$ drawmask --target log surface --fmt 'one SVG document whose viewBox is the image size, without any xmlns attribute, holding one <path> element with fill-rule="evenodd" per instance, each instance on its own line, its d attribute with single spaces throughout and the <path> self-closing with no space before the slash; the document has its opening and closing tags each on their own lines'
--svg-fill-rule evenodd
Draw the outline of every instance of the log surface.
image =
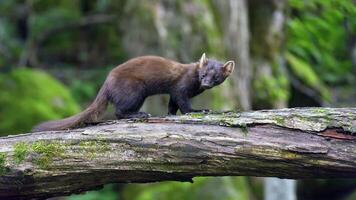
<svg viewBox="0 0 356 200">
<path fill-rule="evenodd" d="M 0 199 L 15 199 L 44 198 L 67 195 L 93 189 L 107 183 L 151 182 L 168 180 L 189 181 L 196 176 L 248 176 L 275 177 L 299 179 L 304 178 L 356 178 L 356 108 L 301 108 L 292 109 L 268 110 L 238 113 L 234 112 L 202 114 L 198 113 L 179 116 L 131 120 L 110 121 L 96 125 L 73 130 L 38 132 L 0 138 Z"/>
</svg>

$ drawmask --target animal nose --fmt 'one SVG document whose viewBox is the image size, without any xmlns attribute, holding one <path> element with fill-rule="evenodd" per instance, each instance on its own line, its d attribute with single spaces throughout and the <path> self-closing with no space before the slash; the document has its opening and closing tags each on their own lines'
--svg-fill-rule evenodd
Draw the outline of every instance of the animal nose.
<svg viewBox="0 0 356 200">
<path fill-rule="evenodd" d="M 207 89 L 211 88 L 213 86 L 208 83 L 204 83 L 204 81 L 201 85 L 202 88 Z"/>
</svg>

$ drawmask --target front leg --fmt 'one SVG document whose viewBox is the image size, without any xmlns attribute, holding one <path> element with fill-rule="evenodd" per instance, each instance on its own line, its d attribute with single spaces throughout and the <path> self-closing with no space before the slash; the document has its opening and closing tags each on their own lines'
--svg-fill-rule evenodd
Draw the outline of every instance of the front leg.
<svg viewBox="0 0 356 200">
<path fill-rule="evenodd" d="M 198 110 L 196 110 L 192 108 L 190 100 L 188 96 L 181 94 L 178 95 L 174 97 L 173 96 L 173 101 L 175 101 L 177 103 L 178 107 L 180 110 L 182 114 L 184 114 L 192 112 L 201 112 Z"/>
<path fill-rule="evenodd" d="M 178 108 L 178 104 L 174 101 L 172 97 L 170 97 L 168 107 L 168 115 L 176 115 L 177 112 L 179 107 Z"/>
</svg>

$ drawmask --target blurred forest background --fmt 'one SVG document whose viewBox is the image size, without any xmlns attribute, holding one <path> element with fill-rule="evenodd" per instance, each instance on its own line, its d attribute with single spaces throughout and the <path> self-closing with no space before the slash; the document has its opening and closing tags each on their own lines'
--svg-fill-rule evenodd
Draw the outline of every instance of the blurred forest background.
<svg viewBox="0 0 356 200">
<path fill-rule="evenodd" d="M 164 0 L 0 0 L 0 136 L 28 132 L 33 125 L 45 120 L 62 118 L 78 112 L 92 101 L 110 69 L 133 57 L 150 54 L 163 56 L 185 63 L 196 62 L 204 51 L 210 57 L 225 61 L 234 59 L 237 63 L 233 76 L 222 85 L 202 94 L 194 99 L 195 107 L 209 108 L 215 110 L 243 110 L 309 106 L 356 107 L 356 2 L 352 0 L 186 0 L 179 1 Z M 153 184 L 107 185 L 102 189 L 85 194 L 67 197 L 72 200 L 95 199 L 135 199 L 140 200 L 173 199 L 263 199 L 263 188 L 261 179 L 245 177 L 225 177 L 221 178 L 196 178 L 194 184 L 170 182 Z M 356 199 L 356 180 L 310 180 L 298 182 L 297 193 L 298 199 Z M 144 110 L 155 115 L 166 115 L 168 102 L 166 96 L 149 97 L 144 106 Z M 114 118 L 111 112 L 107 112 L 106 118 Z"/>
</svg>

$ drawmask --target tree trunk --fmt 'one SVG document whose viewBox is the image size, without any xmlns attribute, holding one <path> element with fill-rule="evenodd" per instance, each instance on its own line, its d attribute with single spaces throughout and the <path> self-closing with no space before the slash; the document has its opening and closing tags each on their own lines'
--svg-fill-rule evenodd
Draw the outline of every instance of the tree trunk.
<svg viewBox="0 0 356 200">
<path fill-rule="evenodd" d="M 285 0 L 249 0 L 249 13 L 251 36 L 250 46 L 251 50 L 252 65 L 255 70 L 253 81 L 253 90 L 255 91 L 253 94 L 253 108 L 257 109 L 278 108 L 287 107 L 289 85 L 284 64 L 284 49 L 283 45 L 286 16 L 286 9 L 287 5 Z"/>
<path fill-rule="evenodd" d="M 250 98 L 252 68 L 250 65 L 250 49 L 249 44 L 250 36 L 249 23 L 247 3 L 246 0 L 227 0 L 229 1 L 212 0 L 213 5 L 215 6 L 219 15 L 217 15 L 221 18 L 220 22 L 223 28 L 222 28 L 224 43 L 224 47 L 226 47 L 227 57 L 236 61 L 236 68 L 232 76 L 233 80 L 233 95 L 237 100 L 237 107 L 243 110 L 251 110 L 251 96 Z"/>
<path fill-rule="evenodd" d="M 205 114 L 197 113 L 188 115 L 146 119 L 111 121 L 94 126 L 73 130 L 40 132 L 0 138 L 0 199 L 15 199 L 44 198 L 71 194 L 95 188 L 107 183 L 118 182 L 124 183 L 133 182 L 141 183 L 167 180 L 190 181 L 196 176 L 257 176 L 291 178 L 356 178 L 356 108 L 305 108 L 303 109 L 289 109 L 271 110 L 237 113 L 213 113 Z"/>
</svg>

